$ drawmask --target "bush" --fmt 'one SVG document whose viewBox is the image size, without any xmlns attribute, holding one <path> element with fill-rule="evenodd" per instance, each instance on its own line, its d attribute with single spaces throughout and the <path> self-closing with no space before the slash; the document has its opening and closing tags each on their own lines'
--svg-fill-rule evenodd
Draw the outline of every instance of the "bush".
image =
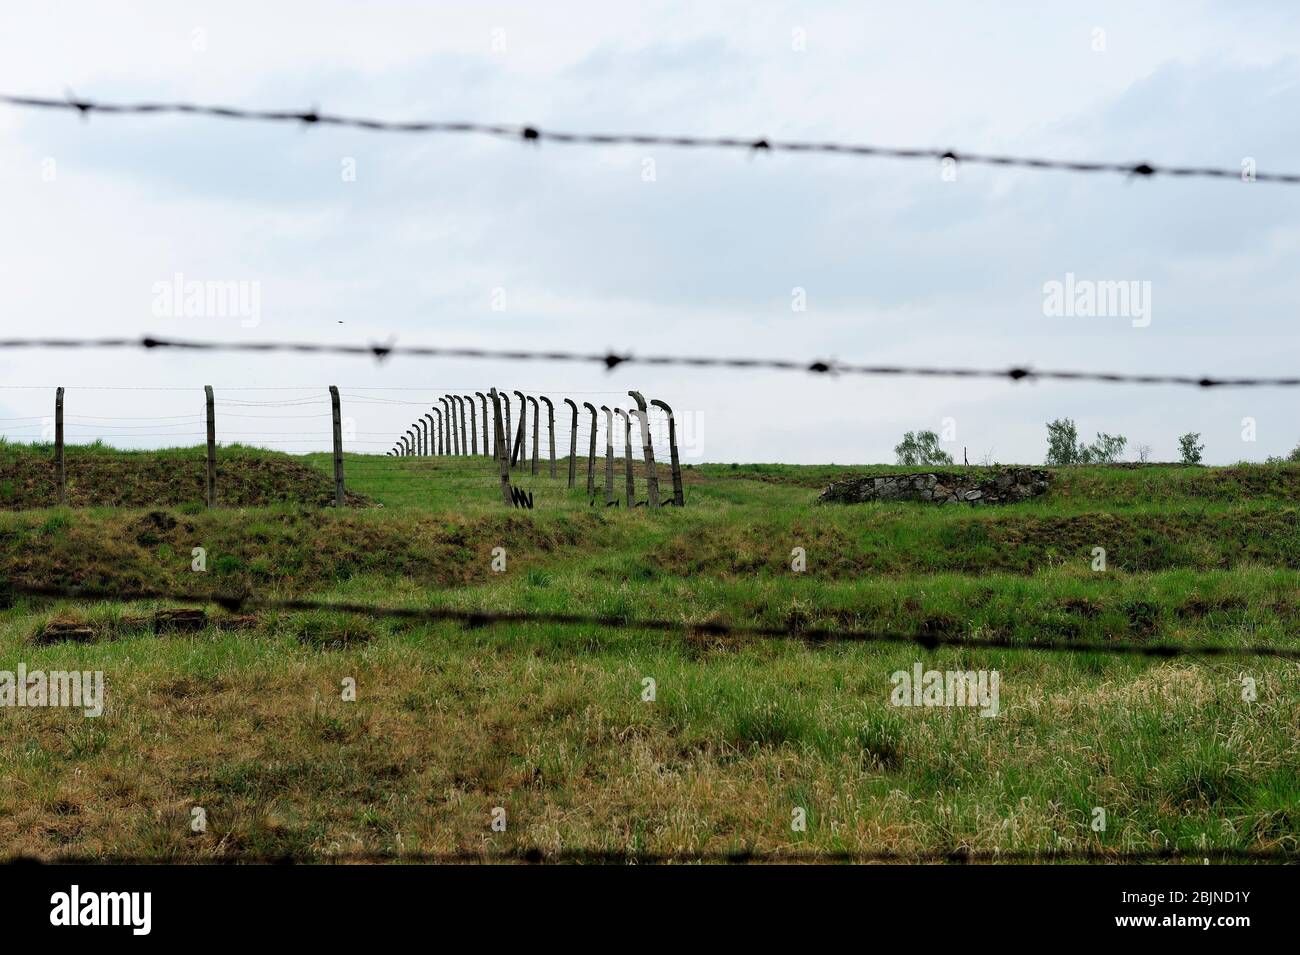
<svg viewBox="0 0 1300 955">
<path fill-rule="evenodd" d="M 1072 419 L 1064 418 L 1047 423 L 1049 446 L 1046 461 L 1048 465 L 1060 466 L 1078 464 L 1112 464 L 1118 461 L 1127 444 L 1127 439 L 1123 436 L 1098 433 L 1094 442 L 1089 446 L 1078 442 L 1076 426 Z"/>
<path fill-rule="evenodd" d="M 1204 444 L 1198 444 L 1200 433 L 1187 433 L 1178 438 L 1182 463 L 1188 465 L 1201 463 Z"/>
<path fill-rule="evenodd" d="M 894 448 L 898 464 L 912 466 L 953 465 L 952 456 L 938 447 L 939 439 L 935 432 L 926 430 L 918 432 L 906 432 L 902 441 Z"/>
</svg>

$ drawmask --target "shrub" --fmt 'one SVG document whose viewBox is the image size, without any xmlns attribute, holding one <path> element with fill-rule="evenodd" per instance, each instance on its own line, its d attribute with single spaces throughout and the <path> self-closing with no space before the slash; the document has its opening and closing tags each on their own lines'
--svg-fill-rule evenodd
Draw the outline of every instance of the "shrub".
<svg viewBox="0 0 1300 955">
<path fill-rule="evenodd" d="M 1188 433 L 1178 437 L 1182 464 L 1198 464 L 1202 461 L 1203 444 L 1198 444 L 1200 433 Z"/>
</svg>

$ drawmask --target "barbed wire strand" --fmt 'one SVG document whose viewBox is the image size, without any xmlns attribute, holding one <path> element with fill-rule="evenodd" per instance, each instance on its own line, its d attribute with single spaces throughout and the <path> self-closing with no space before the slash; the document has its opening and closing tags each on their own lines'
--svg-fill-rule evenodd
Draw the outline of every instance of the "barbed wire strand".
<svg viewBox="0 0 1300 955">
<path fill-rule="evenodd" d="M 77 113 L 84 118 L 96 113 L 112 115 L 153 115 L 176 114 L 226 119 L 292 123 L 308 126 L 330 126 L 378 132 L 478 135 L 535 144 L 547 142 L 593 146 L 634 146 L 733 150 L 747 152 L 838 155 L 851 157 L 958 163 L 1077 173 L 1106 173 L 1145 178 L 1161 176 L 1262 182 L 1293 185 L 1300 184 L 1300 174 L 1257 172 L 1247 174 L 1242 168 L 1154 164 L 1149 162 L 1066 160 L 1019 155 L 970 152 L 948 148 L 897 147 L 835 141 L 780 140 L 762 136 L 715 136 L 559 131 L 525 125 L 423 120 L 395 121 L 335 114 L 315 110 L 256 109 L 183 102 L 102 103 L 79 97 L 56 98 L 0 94 L 0 102 L 19 108 L 63 110 Z"/>
</svg>

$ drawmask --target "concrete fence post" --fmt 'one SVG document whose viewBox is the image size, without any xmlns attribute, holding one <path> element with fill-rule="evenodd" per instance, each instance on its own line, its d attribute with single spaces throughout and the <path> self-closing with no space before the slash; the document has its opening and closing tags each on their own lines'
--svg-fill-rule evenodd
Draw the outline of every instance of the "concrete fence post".
<svg viewBox="0 0 1300 955">
<path fill-rule="evenodd" d="M 596 407 L 589 402 L 584 402 L 583 407 L 589 410 L 591 416 L 587 478 L 587 493 L 589 497 L 594 497 L 594 472 L 598 426 L 598 415 Z"/>
<path fill-rule="evenodd" d="M 435 429 L 436 427 L 432 413 L 426 413 L 423 417 L 426 422 L 427 445 L 426 452 L 428 455 L 433 456 L 435 452 L 436 433 Z"/>
<path fill-rule="evenodd" d="M 332 417 L 333 456 L 335 491 L 335 506 L 341 508 L 346 506 L 343 455 L 341 415 L 339 392 L 337 386 L 330 385 L 329 390 L 331 399 Z"/>
<path fill-rule="evenodd" d="M 648 505 L 652 508 L 659 508 L 659 489 L 656 465 L 649 425 L 647 402 L 639 391 L 628 391 L 629 396 L 635 400 L 638 409 L 636 413 L 640 422 L 640 431 L 644 458 L 647 474 Z"/>
<path fill-rule="evenodd" d="M 436 416 L 433 433 L 432 444 L 433 444 L 432 453 L 437 454 L 442 454 L 441 439 L 442 418 L 441 409 L 436 406 L 431 406 L 431 411 Z"/>
<path fill-rule="evenodd" d="M 473 395 L 467 395 L 464 400 L 468 406 L 470 419 L 469 424 L 470 454 L 476 457 L 478 453 L 478 441 L 477 410 L 473 399 Z"/>
<path fill-rule="evenodd" d="M 63 506 L 66 502 L 66 473 L 64 447 L 64 387 L 60 386 L 56 389 L 55 427 L 55 472 L 57 496 L 57 503 Z"/>
<path fill-rule="evenodd" d="M 527 400 L 532 403 L 533 422 L 532 433 L 532 442 L 531 473 L 536 476 L 538 469 L 538 452 L 540 419 L 539 406 L 537 399 L 530 395 Z"/>
<path fill-rule="evenodd" d="M 450 404 L 445 395 L 438 399 L 438 403 L 442 406 L 442 432 L 440 439 L 443 446 L 443 453 L 449 456 L 452 452 L 450 432 L 451 419 L 450 416 Z"/>
<path fill-rule="evenodd" d="M 505 417 L 505 421 L 504 436 L 507 443 L 505 450 L 506 456 L 509 457 L 509 443 L 513 433 L 511 419 L 510 399 L 508 393 L 504 391 L 498 391 L 499 397 L 503 404 Z M 501 451 L 499 448 L 496 453 L 501 455 Z"/>
<path fill-rule="evenodd" d="M 606 503 L 610 504 L 616 500 L 613 489 L 613 413 L 609 407 L 602 405 L 600 410 L 605 413 L 606 423 L 605 488 Z"/>
<path fill-rule="evenodd" d="M 206 437 L 207 441 L 206 464 L 206 502 L 208 507 L 216 507 L 216 452 L 215 429 L 215 405 L 213 387 L 205 384 Z"/>
<path fill-rule="evenodd" d="M 626 506 L 630 508 L 635 506 L 635 490 L 633 468 L 633 460 L 631 446 L 631 423 L 630 416 L 620 408 L 615 408 L 615 412 L 621 417 L 624 423 L 625 451 L 626 500 Z"/>
<path fill-rule="evenodd" d="M 555 439 L 554 426 L 554 407 L 552 401 L 548 398 L 543 396 L 539 399 L 546 404 L 548 411 L 547 417 L 548 421 L 549 475 L 551 479 L 556 479 L 556 473 Z"/>
<path fill-rule="evenodd" d="M 482 411 L 482 430 L 483 452 L 484 456 L 491 456 L 491 443 L 489 439 L 489 416 L 487 406 L 487 399 L 485 394 L 481 392 L 474 392 L 481 399 Z"/>
<path fill-rule="evenodd" d="M 576 454 L 578 423 L 579 412 L 576 403 L 571 399 L 565 397 L 564 402 L 570 406 L 572 410 L 567 482 L 567 487 L 571 489 L 575 486 Z"/>
<path fill-rule="evenodd" d="M 468 456 L 469 452 L 468 447 L 468 439 L 470 435 L 468 430 L 464 397 L 457 395 L 456 400 L 459 408 L 460 430 L 460 452 L 461 456 Z"/>
<path fill-rule="evenodd" d="M 680 507 L 684 506 L 684 495 L 675 425 L 675 417 L 669 405 L 655 398 L 650 404 L 664 411 L 668 418 L 670 455 L 671 461 L 674 505 Z"/>
<path fill-rule="evenodd" d="M 492 388 L 490 392 L 495 413 L 494 418 L 495 456 L 498 464 L 503 501 L 507 507 L 512 507 L 509 466 L 507 455 L 506 437 L 503 428 L 500 401 L 500 397 L 496 389 Z"/>
<path fill-rule="evenodd" d="M 525 438 L 527 402 L 522 392 L 516 390 L 512 392 L 519 398 L 519 422 L 513 448 L 510 457 L 510 462 L 513 467 L 519 464 L 524 450 Z"/>
</svg>

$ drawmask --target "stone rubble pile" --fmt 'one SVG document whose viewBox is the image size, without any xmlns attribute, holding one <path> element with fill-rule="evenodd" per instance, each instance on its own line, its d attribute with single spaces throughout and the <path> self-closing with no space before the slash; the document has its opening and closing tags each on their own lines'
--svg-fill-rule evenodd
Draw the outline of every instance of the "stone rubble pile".
<svg viewBox="0 0 1300 955">
<path fill-rule="evenodd" d="M 1040 469 L 1012 467 L 1003 469 L 990 477 L 988 470 L 981 470 L 978 476 L 951 472 L 902 473 L 854 478 L 830 484 L 819 497 L 817 503 L 861 503 L 871 501 L 922 501 L 936 503 L 1002 504 L 1018 502 L 1046 493 L 1051 479 L 1050 472 Z"/>
</svg>

